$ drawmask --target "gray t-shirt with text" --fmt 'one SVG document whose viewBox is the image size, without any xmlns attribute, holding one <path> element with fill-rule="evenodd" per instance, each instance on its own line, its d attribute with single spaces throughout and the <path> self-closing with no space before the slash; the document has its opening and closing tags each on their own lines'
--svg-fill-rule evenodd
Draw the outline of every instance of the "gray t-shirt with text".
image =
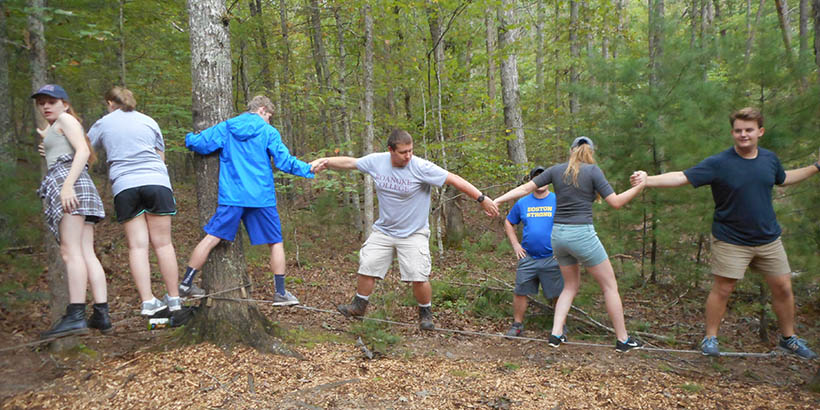
<svg viewBox="0 0 820 410">
<path fill-rule="evenodd" d="M 125 112 L 119 109 L 109 113 L 97 121 L 87 133 L 93 147 L 104 147 L 109 168 L 109 178 L 112 184 L 112 190 L 114 196 L 126 189 L 149 185 L 159 185 L 172 189 L 166 165 L 156 150 L 164 151 L 165 147 L 163 137 L 158 124 L 150 117 L 136 111 Z"/>
<path fill-rule="evenodd" d="M 592 209 L 592 204 L 596 197 L 596 192 L 603 199 L 614 192 L 600 168 L 593 164 L 582 164 L 577 178 L 578 186 L 565 182 L 564 173 L 567 169 L 568 163 L 561 163 L 551 167 L 534 178 L 533 182 L 539 187 L 552 183 L 556 198 L 556 212 L 554 218 L 554 224 L 593 224 Z"/>
<path fill-rule="evenodd" d="M 374 228 L 383 233 L 394 237 L 405 238 L 420 230 L 429 226 L 428 221 L 430 207 L 431 189 L 432 185 L 440 187 L 445 183 L 448 175 L 447 171 L 427 160 L 413 156 L 407 166 L 401 168 L 393 166 L 388 152 L 370 154 L 357 160 L 356 165 L 361 172 L 368 173 L 373 177 L 379 203 L 379 218 L 374 224 Z"/>
</svg>

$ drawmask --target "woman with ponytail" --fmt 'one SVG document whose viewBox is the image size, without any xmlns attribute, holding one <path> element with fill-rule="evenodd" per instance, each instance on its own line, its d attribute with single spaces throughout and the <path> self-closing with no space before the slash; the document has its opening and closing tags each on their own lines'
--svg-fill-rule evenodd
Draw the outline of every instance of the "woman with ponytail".
<svg viewBox="0 0 820 410">
<path fill-rule="evenodd" d="M 563 330 L 567 315 L 580 286 L 580 265 L 583 264 L 587 272 L 595 278 L 604 293 L 605 304 L 617 338 L 615 351 L 624 352 L 643 346 L 641 342 L 627 335 L 622 304 L 613 270 L 607 254 L 597 235 L 593 225 L 592 204 L 599 196 L 616 210 L 628 203 L 645 187 L 642 183 L 620 194 L 616 194 L 595 162 L 593 141 L 586 137 L 577 137 L 571 145 L 569 161 L 551 167 L 530 181 L 495 199 L 496 205 L 519 198 L 539 188 L 551 183 L 556 196 L 556 210 L 551 239 L 554 254 L 558 261 L 564 281 L 564 287 L 555 306 L 553 327 L 549 340 L 550 346 L 557 347 L 567 340 Z"/>
<path fill-rule="evenodd" d="M 88 333 L 88 327 L 97 328 L 105 334 L 113 329 L 108 312 L 106 280 L 103 269 L 94 251 L 94 224 L 103 219 L 105 215 L 99 194 L 87 171 L 87 164 L 94 162 L 94 155 L 79 118 L 70 105 L 68 95 L 61 86 L 50 84 L 42 87 L 32 95 L 39 111 L 49 124 L 45 130 L 37 130 L 43 138 L 42 146 L 48 169 L 38 192 L 44 200 L 44 211 L 48 227 L 60 245 L 61 256 L 66 267 L 69 295 L 69 302 L 64 317 L 48 331 L 40 335 L 44 339 Z M 85 296 L 88 282 L 95 302 L 92 317 L 87 321 L 85 317 Z"/>
</svg>

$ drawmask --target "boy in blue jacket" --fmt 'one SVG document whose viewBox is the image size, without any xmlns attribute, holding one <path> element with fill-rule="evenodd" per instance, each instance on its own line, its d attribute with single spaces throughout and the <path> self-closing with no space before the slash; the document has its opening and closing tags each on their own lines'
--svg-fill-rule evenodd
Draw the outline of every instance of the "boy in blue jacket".
<svg viewBox="0 0 820 410">
<path fill-rule="evenodd" d="M 268 244 L 271 252 L 270 263 L 275 282 L 274 306 L 286 306 L 298 304 L 298 299 L 285 289 L 285 255 L 282 240 L 280 220 L 277 211 L 273 172 L 271 158 L 278 169 L 293 175 L 311 178 L 325 167 L 326 162 L 320 159 L 308 164 L 292 156 L 282 141 L 279 132 L 268 123 L 274 110 L 271 100 L 259 94 L 249 102 L 247 112 L 206 129 L 197 134 L 192 133 L 186 134 L 186 147 L 194 152 L 205 155 L 219 151 L 220 164 L 219 175 L 218 208 L 204 229 L 207 235 L 198 244 L 190 257 L 184 278 L 179 286 L 181 294 L 186 294 L 192 285 L 195 274 L 204 265 L 211 250 L 222 240 L 234 241 L 241 219 L 244 223 L 252 245 Z"/>
</svg>

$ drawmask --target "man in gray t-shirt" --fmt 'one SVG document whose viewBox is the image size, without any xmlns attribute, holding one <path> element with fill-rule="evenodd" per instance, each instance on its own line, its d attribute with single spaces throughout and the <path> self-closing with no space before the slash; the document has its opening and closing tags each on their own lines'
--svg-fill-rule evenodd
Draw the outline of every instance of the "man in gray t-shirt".
<svg viewBox="0 0 820 410">
<path fill-rule="evenodd" d="M 388 138 L 388 152 L 376 153 L 359 158 L 345 157 L 325 158 L 328 168 L 338 170 L 358 170 L 373 177 L 379 203 L 379 218 L 373 225 L 373 231 L 360 250 L 357 292 L 351 304 L 339 305 L 338 310 L 346 316 L 362 316 L 365 312 L 376 278 L 383 279 L 392 262 L 394 251 L 397 255 L 402 281 L 412 282 L 413 292 L 419 305 L 419 316 L 420 328 L 424 330 L 434 330 L 431 308 L 432 291 L 429 281 L 431 266 L 428 219 L 430 210 L 430 199 L 432 186 L 440 187 L 447 183 L 479 202 L 487 215 L 493 217 L 498 215 L 498 209 L 492 201 L 466 180 L 424 159 L 413 156 L 413 142 L 409 132 L 395 129 Z"/>
</svg>

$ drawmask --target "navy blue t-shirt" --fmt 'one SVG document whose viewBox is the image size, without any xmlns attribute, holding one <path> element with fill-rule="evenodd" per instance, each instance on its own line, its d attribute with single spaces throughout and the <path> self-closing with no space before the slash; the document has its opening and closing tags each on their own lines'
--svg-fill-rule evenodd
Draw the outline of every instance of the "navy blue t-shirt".
<svg viewBox="0 0 820 410">
<path fill-rule="evenodd" d="M 746 246 L 756 246 L 769 243 L 777 239 L 781 234 L 781 228 L 777 222 L 772 203 L 772 189 L 774 184 L 781 185 L 785 180 L 786 174 L 777 156 L 769 150 L 758 148 L 758 156 L 753 159 L 745 159 L 738 155 L 733 147 L 707 158 L 695 166 L 683 172 L 689 181 L 695 188 L 707 184 L 711 186 L 715 207 L 712 229 L 712 234 L 719 240 L 729 243 Z"/>
<path fill-rule="evenodd" d="M 536 259 L 540 259 L 552 256 L 551 235 L 553 226 L 556 201 L 556 196 L 551 192 L 545 197 L 540 199 L 531 194 L 524 197 L 517 201 L 511 209 L 506 219 L 513 225 L 524 222 L 521 245 L 528 255 Z"/>
</svg>

